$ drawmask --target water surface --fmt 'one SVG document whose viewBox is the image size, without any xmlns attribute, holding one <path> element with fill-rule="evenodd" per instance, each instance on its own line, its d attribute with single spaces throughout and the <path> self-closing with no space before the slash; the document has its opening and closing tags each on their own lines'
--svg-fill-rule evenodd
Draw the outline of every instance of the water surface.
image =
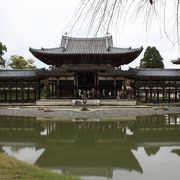
<svg viewBox="0 0 180 180">
<path fill-rule="evenodd" d="M 0 116 L 0 151 L 23 161 L 50 169 L 52 171 L 59 173 L 81 176 L 84 180 L 103 180 L 107 179 L 120 180 L 118 179 L 127 180 L 167 180 L 171 179 L 175 180 L 179 180 L 180 176 L 180 115 L 167 115 L 163 116 L 157 116 L 135 117 L 128 120 L 118 119 L 112 119 L 108 121 L 103 121 L 103 119 L 77 119 L 60 121 L 53 119 L 32 118 L 24 117 L 10 117 Z"/>
</svg>

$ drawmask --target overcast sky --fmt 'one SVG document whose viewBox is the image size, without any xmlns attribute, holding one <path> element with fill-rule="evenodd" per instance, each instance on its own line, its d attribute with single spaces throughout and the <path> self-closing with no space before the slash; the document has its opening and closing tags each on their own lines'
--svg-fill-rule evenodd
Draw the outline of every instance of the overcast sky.
<svg viewBox="0 0 180 180">
<path fill-rule="evenodd" d="M 0 17 L 1 21 L 0 34 L 0 42 L 6 45 L 8 51 L 3 58 L 9 59 L 11 55 L 20 55 L 26 58 L 31 58 L 35 59 L 36 65 L 40 68 L 46 66 L 38 60 L 33 57 L 29 51 L 29 47 L 36 48 L 42 48 L 40 47 L 49 48 L 58 47 L 61 41 L 61 37 L 65 32 L 69 32 L 72 26 L 73 20 L 73 16 L 76 9 L 80 0 L 0 0 Z M 120 47 L 124 48 L 129 47 L 135 48 L 143 46 L 145 50 L 146 46 L 155 46 L 159 51 L 164 60 L 165 68 L 179 68 L 179 66 L 171 64 L 171 59 L 177 59 L 179 55 L 178 52 L 178 47 L 169 42 L 168 40 L 160 30 L 161 29 L 156 21 L 153 21 L 147 33 L 145 29 L 145 25 L 142 21 L 137 19 L 135 22 L 126 22 L 125 25 L 120 24 L 117 29 L 115 25 L 111 27 L 110 32 L 113 36 L 114 46 Z M 85 37 L 86 35 L 85 31 L 80 30 L 77 26 L 73 30 L 69 35 L 72 36 Z M 122 67 L 126 69 L 129 67 L 135 67 L 139 65 L 139 61 L 143 56 L 143 52 L 136 60 L 127 66 Z M 167 14 L 172 11 L 172 7 L 170 5 L 167 10 Z M 107 32 L 101 32 L 100 36 L 104 36 Z M 169 24 L 171 24 L 171 21 L 169 17 Z"/>
</svg>

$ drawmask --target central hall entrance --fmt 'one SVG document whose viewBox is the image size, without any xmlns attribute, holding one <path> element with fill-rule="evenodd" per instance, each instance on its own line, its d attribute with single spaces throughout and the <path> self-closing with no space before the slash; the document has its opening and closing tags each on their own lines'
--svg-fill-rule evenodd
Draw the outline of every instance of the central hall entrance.
<svg viewBox="0 0 180 180">
<path fill-rule="evenodd" d="M 79 72 L 78 75 L 78 89 L 85 90 L 89 90 L 93 88 L 95 88 L 96 76 L 95 72 Z"/>
</svg>

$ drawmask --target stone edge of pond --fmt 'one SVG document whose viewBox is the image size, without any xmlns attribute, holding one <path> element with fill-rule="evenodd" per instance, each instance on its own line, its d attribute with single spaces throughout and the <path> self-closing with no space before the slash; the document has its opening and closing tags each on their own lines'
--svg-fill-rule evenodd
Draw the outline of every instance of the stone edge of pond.
<svg viewBox="0 0 180 180">
<path fill-rule="evenodd" d="M 114 119 L 112 118 L 118 119 L 122 118 L 125 119 L 129 119 L 130 117 L 143 116 L 151 115 L 176 114 L 180 114 L 180 107 L 158 106 L 139 106 L 131 107 L 133 106 L 127 107 L 102 107 L 94 108 L 88 107 L 89 111 L 81 111 L 81 108 L 76 107 L 76 108 L 69 107 L 63 108 L 65 107 L 49 107 L 51 106 L 41 107 L 34 106 L 24 107 L 19 106 L 13 107 L 10 106 L 6 107 L 1 107 L 0 110 L 0 115 L 3 116 L 21 116 L 32 117 L 53 118 L 59 118 L 57 119 L 61 120 L 86 119 L 108 119 Z"/>
</svg>

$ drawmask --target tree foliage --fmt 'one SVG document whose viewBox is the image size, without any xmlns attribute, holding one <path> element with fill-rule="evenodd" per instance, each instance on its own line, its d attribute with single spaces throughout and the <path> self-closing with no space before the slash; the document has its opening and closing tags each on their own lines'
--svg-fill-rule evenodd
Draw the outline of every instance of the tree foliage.
<svg viewBox="0 0 180 180">
<path fill-rule="evenodd" d="M 1 43 L 3 42 L 0 42 L 0 66 L 4 66 L 5 68 L 5 61 L 2 56 L 3 56 L 6 51 L 7 53 L 7 49 L 6 46 Z"/>
<path fill-rule="evenodd" d="M 161 56 L 158 50 L 154 47 L 152 47 L 148 46 L 144 54 L 143 60 L 142 58 L 140 61 L 140 68 L 164 68 L 163 58 Z"/>
<path fill-rule="evenodd" d="M 13 55 L 13 57 L 12 55 L 10 59 L 11 63 L 9 65 L 11 68 L 16 69 L 36 69 L 36 66 L 34 64 L 34 60 L 32 59 L 26 59 L 22 56 Z"/>
</svg>

